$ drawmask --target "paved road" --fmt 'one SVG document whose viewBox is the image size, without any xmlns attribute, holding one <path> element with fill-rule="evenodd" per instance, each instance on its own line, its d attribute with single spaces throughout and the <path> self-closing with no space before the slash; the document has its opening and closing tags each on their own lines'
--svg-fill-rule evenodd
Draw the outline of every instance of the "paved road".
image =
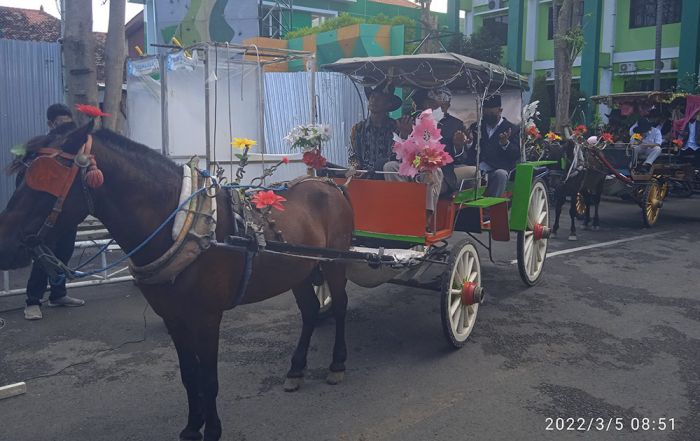
<svg viewBox="0 0 700 441">
<path fill-rule="evenodd" d="M 333 388 L 323 382 L 330 358 L 333 330 L 332 321 L 320 327 L 314 337 L 306 383 L 300 393 L 284 394 L 281 385 L 301 323 L 291 294 L 259 304 L 242 307 L 225 315 L 221 340 L 219 405 L 226 440 L 370 440 L 415 441 L 438 440 L 700 440 L 700 197 L 688 200 L 669 200 L 657 228 L 642 230 L 639 209 L 627 203 L 607 201 L 602 205 L 603 221 L 601 232 L 580 231 L 580 242 L 552 241 L 551 251 L 645 235 L 635 240 L 551 257 L 541 286 L 524 290 L 513 265 L 514 243 L 499 245 L 495 258 L 505 264 L 493 265 L 483 258 L 484 281 L 490 292 L 489 302 L 480 311 L 470 342 L 460 351 L 450 350 L 441 334 L 438 297 L 432 292 L 388 285 L 372 290 L 351 287 L 348 326 L 349 356 L 346 382 Z M 46 441 L 174 440 L 186 417 L 185 393 L 180 384 L 175 353 L 163 326 L 134 287 L 126 284 L 74 291 L 88 300 L 87 307 L 69 310 L 46 309 L 43 322 L 24 322 L 20 310 L 0 313 L 7 323 L 0 331 L 0 385 L 53 373 L 77 361 L 82 363 L 53 376 L 28 380 L 28 394 L 0 401 L 0 441 Z M 620 432 L 600 432 L 578 433 L 545 430 L 547 418 L 617 418 L 627 426 Z M 675 431 L 630 431 L 631 422 L 644 418 L 674 418 Z M 0 310 L 20 306 L 20 297 L 0 301 Z"/>
</svg>

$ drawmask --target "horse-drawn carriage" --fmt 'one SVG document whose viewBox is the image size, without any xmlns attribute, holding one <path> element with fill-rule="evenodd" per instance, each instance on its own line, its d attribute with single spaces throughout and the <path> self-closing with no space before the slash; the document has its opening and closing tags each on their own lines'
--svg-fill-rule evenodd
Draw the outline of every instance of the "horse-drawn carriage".
<svg viewBox="0 0 700 441">
<path fill-rule="evenodd" d="M 413 182 L 396 182 L 355 178 L 350 181 L 348 189 L 355 215 L 354 250 L 372 253 L 383 259 L 382 264 L 348 263 L 348 279 L 360 285 L 369 287 L 388 282 L 432 289 L 440 292 L 443 330 L 448 341 L 457 348 L 462 346 L 472 330 L 480 304 L 484 296 L 479 258 L 475 243 L 483 244 L 491 254 L 491 241 L 510 241 L 510 232 L 517 232 L 517 262 L 521 278 L 529 287 L 540 280 L 546 256 L 549 218 L 547 189 L 541 177 L 547 173 L 546 162 L 524 162 L 517 165 L 507 191 L 508 197 L 484 197 L 480 176 L 470 187 L 466 181 L 459 187 L 466 189 L 440 198 L 435 214 L 435 232 L 427 232 L 425 226 L 425 211 L 426 185 Z M 377 85 L 387 80 L 396 86 L 430 88 L 449 85 L 454 89 L 464 91 L 473 102 L 478 116 L 485 97 L 501 91 L 515 91 L 518 97 L 525 84 L 525 78 L 498 66 L 450 53 L 427 55 L 345 59 L 323 67 L 329 70 L 343 73 L 362 85 Z M 426 282 L 420 281 L 429 264 L 444 267 L 441 278 Z M 463 239 L 448 249 L 446 241 L 457 231 L 467 232 L 473 240 Z M 329 305 L 328 289 L 322 284 L 316 289 L 322 305 Z M 473 233 L 488 232 L 488 244 L 479 241 Z M 490 212 L 490 222 L 484 222 L 485 209 Z M 519 112 L 521 100 L 515 100 Z"/>
<path fill-rule="evenodd" d="M 667 92 L 634 92 L 592 97 L 592 101 L 608 105 L 611 109 L 609 129 L 617 135 L 619 141 L 596 153 L 600 162 L 609 173 L 604 192 L 608 196 L 618 196 L 632 200 L 640 206 L 644 225 L 650 227 L 656 224 L 665 199 L 671 194 L 686 197 L 693 194 L 697 172 L 692 164 L 679 160 L 678 147 L 673 139 L 681 127 L 673 121 L 682 121 L 680 110 L 685 107 L 683 102 L 687 99 L 686 95 Z M 628 130 L 633 120 L 649 113 L 651 109 L 668 116 L 668 134 L 665 134 L 660 157 L 656 160 L 650 170 L 642 171 L 636 168 L 638 161 L 634 152 L 634 142 L 629 139 Z"/>
</svg>

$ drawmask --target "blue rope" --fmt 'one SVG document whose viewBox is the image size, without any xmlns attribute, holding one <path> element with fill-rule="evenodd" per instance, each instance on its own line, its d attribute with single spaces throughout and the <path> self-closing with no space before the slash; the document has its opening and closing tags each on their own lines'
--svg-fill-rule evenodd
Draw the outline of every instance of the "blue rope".
<svg viewBox="0 0 700 441">
<path fill-rule="evenodd" d="M 80 270 L 82 268 L 94 260 L 107 250 L 110 245 L 114 243 L 113 239 L 110 240 L 110 241 L 98 250 L 96 254 L 75 268 L 74 271 Z"/>
<path fill-rule="evenodd" d="M 159 227 L 155 230 L 140 244 L 130 252 L 121 258 L 103 268 L 87 272 L 83 272 L 75 270 L 71 270 L 71 273 L 74 278 L 83 278 L 103 272 L 113 268 L 119 265 L 144 248 L 157 234 L 161 232 L 170 221 L 175 217 L 177 213 L 197 195 L 202 192 L 208 189 L 204 187 L 199 189 L 182 202 L 163 222 Z"/>
</svg>

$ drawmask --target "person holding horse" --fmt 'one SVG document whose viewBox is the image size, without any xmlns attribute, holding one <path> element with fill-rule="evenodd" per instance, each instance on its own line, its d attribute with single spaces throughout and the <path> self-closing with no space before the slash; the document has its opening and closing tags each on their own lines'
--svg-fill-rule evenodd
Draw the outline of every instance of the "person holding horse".
<svg viewBox="0 0 700 441">
<path fill-rule="evenodd" d="M 633 146 L 636 159 L 645 159 L 644 163 L 639 166 L 640 171 L 647 173 L 651 171 L 652 165 L 661 153 L 661 146 L 663 139 L 661 131 L 656 127 L 654 127 L 649 119 L 645 118 L 641 118 L 630 130 L 630 134 L 633 138 L 636 133 L 642 138 Z"/>
<path fill-rule="evenodd" d="M 502 116 L 502 100 L 501 95 L 495 94 L 486 98 L 483 103 L 481 132 L 478 138 L 480 143 L 480 162 L 479 167 L 481 171 L 486 173 L 488 181 L 484 196 L 489 197 L 500 197 L 505 191 L 510 172 L 514 169 L 516 164 L 520 158 L 519 134 L 519 127 L 512 123 Z M 473 148 L 475 139 L 477 139 L 478 127 L 476 121 L 470 127 L 467 133 L 467 146 L 471 151 L 472 157 L 476 158 L 476 152 Z"/>
<path fill-rule="evenodd" d="M 58 281 L 52 281 L 41 266 L 34 261 L 27 284 L 26 291 L 26 305 L 24 311 L 25 320 L 39 320 L 43 318 L 41 303 L 48 284 L 50 291 L 48 306 L 54 307 L 58 306 L 79 307 L 85 304 L 84 300 L 68 296 L 65 279 Z M 54 104 L 48 107 L 46 115 L 47 119 L 47 124 L 50 130 L 49 135 L 61 136 L 76 128 L 70 109 L 63 104 Z M 49 246 L 56 256 L 65 264 L 69 262 L 74 250 L 77 228 L 60 231 L 55 242 Z M 26 168 L 22 167 L 17 173 L 16 186 L 18 187 L 22 184 Z M 21 162 L 25 163 L 32 158 L 23 157 Z"/>
</svg>

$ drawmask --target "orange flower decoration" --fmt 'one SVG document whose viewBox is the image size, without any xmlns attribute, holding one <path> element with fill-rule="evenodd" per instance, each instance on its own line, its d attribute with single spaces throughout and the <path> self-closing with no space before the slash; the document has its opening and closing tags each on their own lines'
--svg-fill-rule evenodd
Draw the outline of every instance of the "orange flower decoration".
<svg viewBox="0 0 700 441">
<path fill-rule="evenodd" d="M 606 143 L 614 143 L 614 139 L 612 134 L 606 132 L 601 135 L 600 140 Z"/>
<path fill-rule="evenodd" d="M 260 191 L 256 193 L 250 200 L 255 204 L 256 208 L 261 209 L 267 207 L 271 207 L 276 209 L 280 211 L 284 211 L 285 209 L 281 203 L 286 202 L 285 198 L 276 194 L 271 190 L 266 191 Z"/>
<path fill-rule="evenodd" d="M 642 139 L 642 135 L 638 133 L 636 133 L 632 135 L 631 139 L 635 141 L 641 141 Z"/>
<path fill-rule="evenodd" d="M 683 141 L 682 139 L 675 139 L 671 142 L 677 147 L 683 147 L 684 142 Z"/>
<path fill-rule="evenodd" d="M 574 132 L 578 135 L 583 135 L 587 133 L 587 128 L 585 125 L 581 124 L 574 128 Z"/>
<path fill-rule="evenodd" d="M 536 139 L 540 137 L 541 137 L 541 135 L 538 129 L 535 125 L 531 125 L 526 128 L 526 134 L 531 138 Z"/>
</svg>

